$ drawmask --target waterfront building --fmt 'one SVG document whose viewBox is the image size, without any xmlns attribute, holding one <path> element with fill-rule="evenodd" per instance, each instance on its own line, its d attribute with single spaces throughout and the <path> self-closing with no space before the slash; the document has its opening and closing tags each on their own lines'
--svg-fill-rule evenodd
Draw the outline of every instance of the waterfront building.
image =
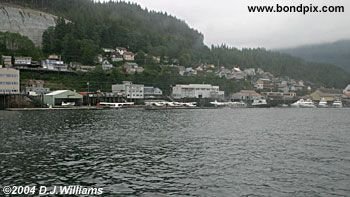
<svg viewBox="0 0 350 197">
<path fill-rule="evenodd" d="M 232 100 L 247 101 L 251 101 L 263 98 L 260 94 L 253 90 L 240 90 L 242 91 L 232 94 L 231 98 Z"/>
<path fill-rule="evenodd" d="M 311 99 L 314 101 L 320 101 L 323 97 L 325 101 L 329 102 L 333 102 L 333 101 L 338 99 L 342 97 L 343 95 L 343 91 L 339 89 L 331 89 L 325 88 L 321 88 L 310 94 Z"/>
<path fill-rule="evenodd" d="M 218 86 L 213 86 L 209 84 L 190 84 L 186 85 L 177 85 L 172 88 L 172 96 L 177 99 L 186 98 L 212 98 L 219 99 L 224 97 L 224 91 L 220 91 Z"/>
<path fill-rule="evenodd" d="M 145 86 L 144 89 L 144 98 L 153 98 L 151 99 L 155 98 L 159 98 L 162 97 L 163 93 L 162 90 L 161 90 L 158 88 L 157 87 Z"/>
<path fill-rule="evenodd" d="M 128 99 L 144 99 L 144 85 L 142 84 L 133 84 L 132 82 L 128 81 L 123 81 L 123 84 L 118 84 L 112 85 L 112 92 L 117 95 L 120 96 L 126 97 Z"/>
<path fill-rule="evenodd" d="M 29 95 L 34 96 L 42 95 L 46 94 L 50 92 L 50 88 L 45 88 L 44 86 L 45 82 L 42 80 L 29 80 L 25 89 L 25 93 Z"/>
<path fill-rule="evenodd" d="M 65 103 L 74 103 L 75 106 L 77 106 L 81 105 L 83 100 L 83 96 L 73 91 L 69 90 L 58 90 L 44 95 L 44 103 L 49 106 L 61 106 Z"/>
<path fill-rule="evenodd" d="M 9 68 L 0 68 L 0 94 L 20 94 L 20 71 L 15 69 Z"/>
</svg>

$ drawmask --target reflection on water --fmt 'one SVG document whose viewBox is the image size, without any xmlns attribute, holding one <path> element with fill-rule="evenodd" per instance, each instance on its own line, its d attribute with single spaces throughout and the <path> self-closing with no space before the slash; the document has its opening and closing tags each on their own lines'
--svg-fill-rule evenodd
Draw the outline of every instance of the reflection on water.
<svg viewBox="0 0 350 197">
<path fill-rule="evenodd" d="M 124 110 L 87 111 L 0 112 L 0 187 L 7 185 L 24 185 L 33 184 L 49 186 L 62 185 L 75 185 L 103 187 L 106 194 L 117 195 L 133 195 L 152 196 L 160 194 L 171 195 L 220 196 L 254 195 L 277 196 L 350 196 L 350 110 L 346 109 L 234 109 L 200 110 L 147 111 L 136 109 Z"/>
</svg>

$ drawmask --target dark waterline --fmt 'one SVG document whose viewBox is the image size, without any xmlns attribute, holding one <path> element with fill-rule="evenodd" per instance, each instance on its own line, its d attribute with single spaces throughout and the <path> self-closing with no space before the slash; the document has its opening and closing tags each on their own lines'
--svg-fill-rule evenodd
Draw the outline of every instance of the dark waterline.
<svg viewBox="0 0 350 197">
<path fill-rule="evenodd" d="M 139 109 L 123 110 L 89 111 L 0 112 L 0 187 L 11 185 L 42 185 L 46 186 L 73 185 L 103 187 L 106 195 L 114 196 L 127 195 L 153 196 L 157 195 L 226 196 L 350 196 L 350 109 L 232 109 L 198 110 L 148 111 Z"/>
</svg>

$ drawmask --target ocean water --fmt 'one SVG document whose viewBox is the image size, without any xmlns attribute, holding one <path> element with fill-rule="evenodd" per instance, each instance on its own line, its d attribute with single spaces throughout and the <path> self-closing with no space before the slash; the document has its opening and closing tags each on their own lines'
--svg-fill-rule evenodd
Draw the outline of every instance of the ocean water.
<svg viewBox="0 0 350 197">
<path fill-rule="evenodd" d="M 272 109 L 214 109 L 151 111 L 139 109 L 106 110 L 98 111 L 53 111 L 19 112 L 0 111 L 0 187 L 16 185 L 42 185 L 47 186 L 78 185 L 88 187 L 102 187 L 104 192 L 103 196 L 350 196 L 350 109 Z"/>
</svg>

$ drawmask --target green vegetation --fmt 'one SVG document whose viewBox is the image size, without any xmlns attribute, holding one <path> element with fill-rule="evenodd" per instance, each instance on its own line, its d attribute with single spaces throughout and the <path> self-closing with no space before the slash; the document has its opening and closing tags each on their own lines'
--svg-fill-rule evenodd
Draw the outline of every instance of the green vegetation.
<svg viewBox="0 0 350 197">
<path fill-rule="evenodd" d="M 28 38 L 19 34 L 15 33 L 5 32 L 0 32 L 0 55 L 19 56 L 30 56 L 37 60 L 41 58 L 42 56 L 41 50 L 38 48 L 36 48 L 32 41 Z"/>
<path fill-rule="evenodd" d="M 97 54 L 101 53 L 100 48 L 113 48 L 117 46 L 125 47 L 141 56 L 135 58 L 138 63 L 143 64 L 147 53 L 151 56 L 160 56 L 162 64 L 168 60 L 178 60 L 179 64 L 188 67 L 204 63 L 230 67 L 238 65 L 242 68 L 261 68 L 277 76 L 289 76 L 293 78 L 312 82 L 323 86 L 343 88 L 346 84 L 350 83 L 349 73 L 333 65 L 308 63 L 300 59 L 276 52 L 269 51 L 263 48 L 253 49 L 239 49 L 228 47 L 224 45 L 208 47 L 204 45 L 202 34 L 188 26 L 185 22 L 165 13 L 150 11 L 132 3 L 118 2 L 95 3 L 91 0 L 12 0 L 5 1 L 46 11 L 61 17 L 57 22 L 57 26 L 49 29 L 43 34 L 43 51 L 45 55 L 52 53 L 60 54 L 66 62 L 74 61 L 86 64 L 95 64 L 95 58 Z M 172 72 L 155 65 L 149 67 L 148 62 L 144 73 L 133 76 L 125 76 L 116 69 L 111 73 L 106 74 L 97 70 L 90 74 L 78 75 L 81 81 L 91 80 L 88 77 L 99 76 L 98 80 L 110 83 L 126 79 L 132 80 L 136 83 L 154 84 L 169 89 L 169 84 L 180 83 L 200 83 L 205 82 L 224 86 L 226 91 L 232 89 L 238 83 L 215 77 L 210 72 L 207 76 L 189 77 L 180 77 Z M 66 83 L 65 79 L 61 75 L 62 83 Z"/>
</svg>

